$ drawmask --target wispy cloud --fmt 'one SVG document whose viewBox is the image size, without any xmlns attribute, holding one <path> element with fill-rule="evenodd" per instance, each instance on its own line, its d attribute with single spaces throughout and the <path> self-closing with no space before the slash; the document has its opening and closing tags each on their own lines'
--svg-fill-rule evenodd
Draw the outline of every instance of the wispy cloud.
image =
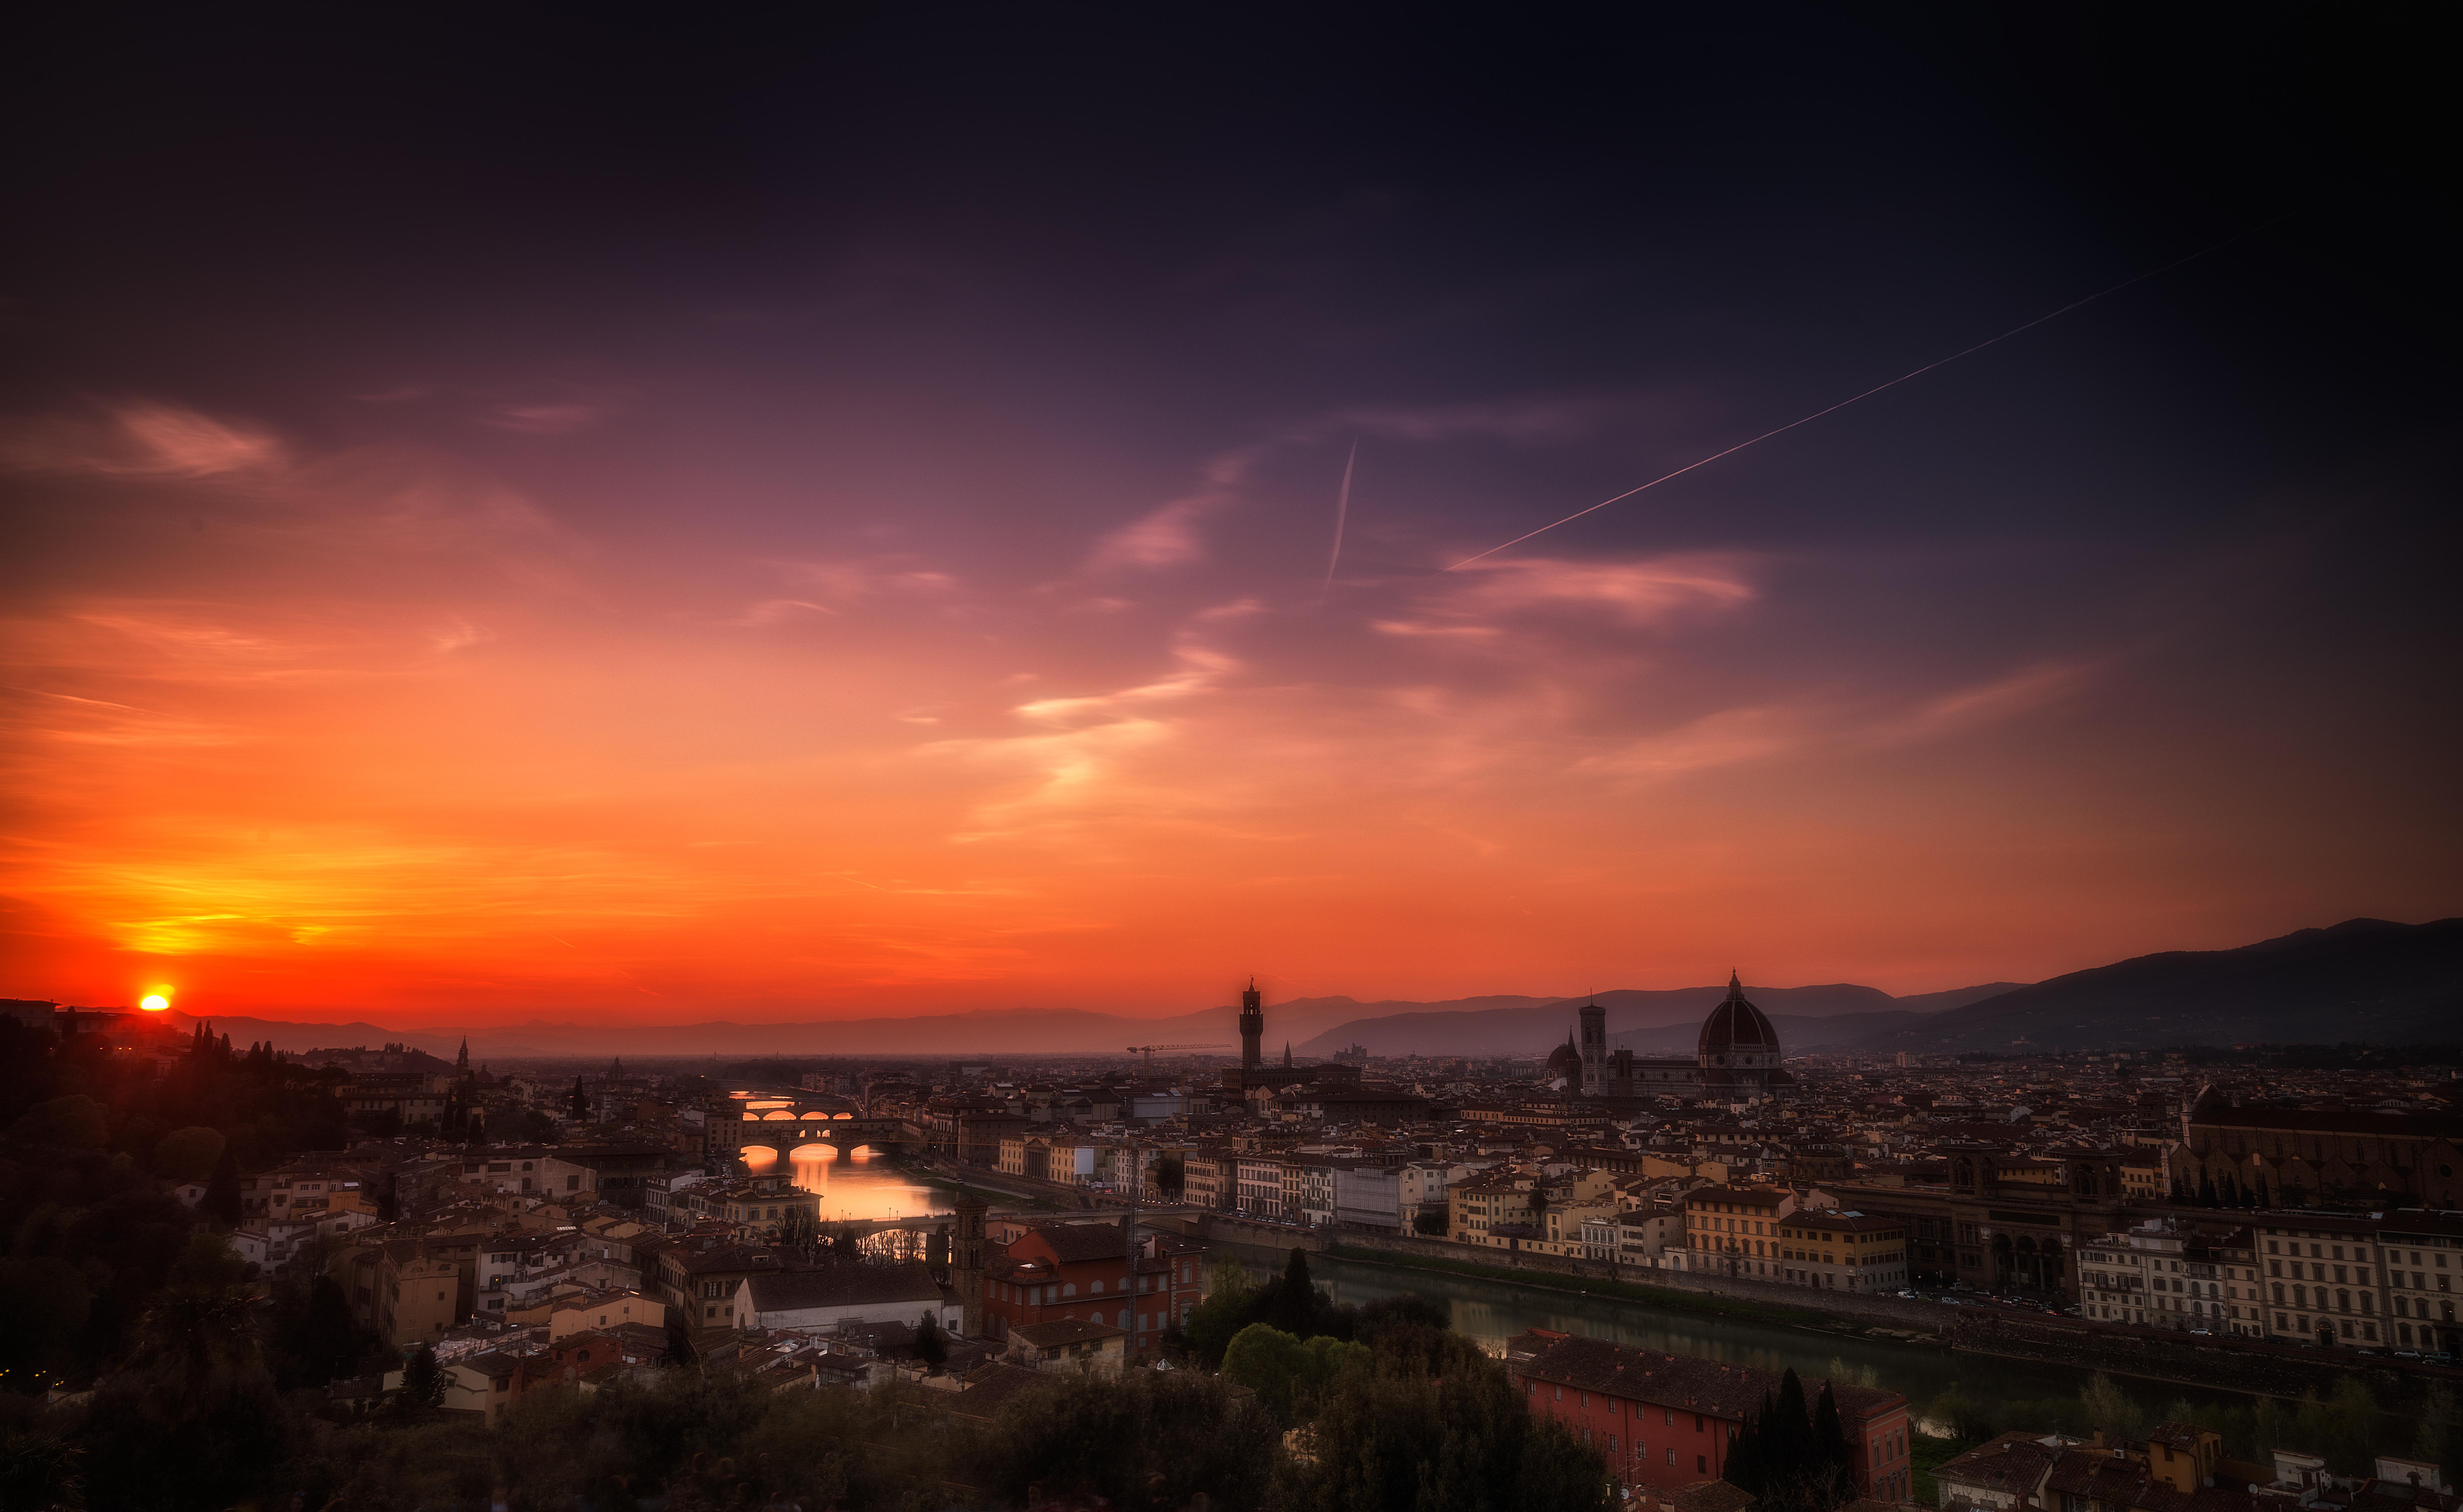
<svg viewBox="0 0 2463 1512">
<path fill-rule="evenodd" d="M 2081 661 L 2043 662 L 1928 698 L 1902 713 L 1880 720 L 1867 734 L 1875 743 L 1884 745 L 1923 741 L 2016 717 L 2081 693 L 2090 685 L 2096 671 L 2093 664 Z"/>
<path fill-rule="evenodd" d="M 796 561 L 780 564 L 787 575 L 839 601 L 852 601 L 885 596 L 941 596 L 960 586 L 952 574 L 922 565 L 905 557 L 863 559 Z"/>
<path fill-rule="evenodd" d="M 1126 568 L 1153 570 L 1179 566 L 1197 561 L 1205 555 L 1199 525 L 1208 513 L 1228 501 L 1218 497 L 1182 499 L 1163 506 L 1100 538 L 1087 561 L 1089 571 L 1101 572 Z"/>
<path fill-rule="evenodd" d="M 1685 612 L 1732 610 L 1751 603 L 1757 595 L 1735 557 L 1682 556 L 1623 560 L 1583 561 L 1553 559 L 1515 559 L 1485 564 L 1454 577 L 1462 586 L 1431 594 L 1424 600 L 1430 612 L 1449 617 L 1477 619 L 1537 610 L 1593 611 L 1626 625 L 1659 624 Z"/>
<path fill-rule="evenodd" d="M 838 612 L 826 605 L 807 600 L 774 598 L 755 602 L 727 623 L 745 627 L 765 627 L 809 615 L 834 615 Z"/>
<path fill-rule="evenodd" d="M 1642 779 L 1664 779 L 1701 771 L 1765 759 L 1799 750 L 1807 736 L 1804 712 L 1772 708 L 1739 708 L 1714 712 L 1687 722 L 1668 732 L 1645 736 L 1578 762 L 1583 771 Z"/>
<path fill-rule="evenodd" d="M 496 428 L 533 435 L 551 436 L 578 433 L 594 427 L 613 412 L 612 405 L 579 402 L 562 402 L 509 405 L 498 408 L 485 423 Z"/>
<path fill-rule="evenodd" d="M 110 477 L 205 478 L 277 467 L 284 461 L 284 450 L 272 435 L 182 406 L 136 400 L 108 406 L 100 417 L 61 414 L 18 422 L 0 436 L 0 461 L 22 471 L 86 474 Z"/>
</svg>

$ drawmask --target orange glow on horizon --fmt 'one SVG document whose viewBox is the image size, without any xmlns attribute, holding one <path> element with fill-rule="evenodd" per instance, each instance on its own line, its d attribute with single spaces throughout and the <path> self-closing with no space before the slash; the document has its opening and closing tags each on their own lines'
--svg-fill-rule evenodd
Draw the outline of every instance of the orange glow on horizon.
<svg viewBox="0 0 2463 1512">
<path fill-rule="evenodd" d="M 1822 660 L 1866 572 L 1715 550 L 1514 559 L 1319 593 L 1231 561 L 1230 496 L 1163 506 L 1030 559 L 869 539 L 802 556 L 644 533 L 586 537 L 507 486 L 434 456 L 377 445 L 315 455 L 254 426 L 143 405 L 97 420 L 22 426 L 2 456 L 96 541 L 0 618 L 1 765 L 19 822 L 0 864 L 0 995 L 114 1001 L 133 974 L 175 975 L 191 1012 L 385 1024 L 815 1019 L 1030 1006 L 1164 1015 L 1224 1003 L 1256 971 L 1272 995 L 1411 998 L 1715 984 L 1734 960 L 1767 983 L 1858 981 L 1902 993 L 2049 975 L 2151 950 L 2221 948 L 2356 914 L 2434 916 L 2439 858 L 2389 854 L 2368 805 L 2402 807 L 2402 786 L 2354 784 L 2340 806 L 2274 801 L 2264 762 L 2215 762 L 2124 655 L 2086 646 L 1889 663 Z M 1810 633 L 1787 618 L 1821 590 L 1843 605 Z M 2251 866 L 2256 813 L 2286 867 Z"/>
</svg>

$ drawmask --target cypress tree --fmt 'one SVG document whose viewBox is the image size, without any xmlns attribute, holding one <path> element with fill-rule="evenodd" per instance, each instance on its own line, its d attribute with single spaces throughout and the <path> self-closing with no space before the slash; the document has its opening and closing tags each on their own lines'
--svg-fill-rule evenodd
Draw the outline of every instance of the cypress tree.
<svg viewBox="0 0 2463 1512">
<path fill-rule="evenodd" d="M 1773 1403 L 1767 1391 L 1759 1410 L 1750 1414 L 1728 1448 L 1721 1479 L 1758 1498 L 1766 1491 L 1769 1476 L 1763 1449 L 1762 1427 L 1772 1416 Z"/>
<path fill-rule="evenodd" d="M 432 1345 L 422 1344 L 418 1351 L 405 1366 L 398 1404 L 403 1412 L 415 1413 L 435 1407 L 441 1402 L 446 1382 Z"/>
<path fill-rule="evenodd" d="M 1825 1380 L 1815 1405 L 1811 1425 L 1815 1450 L 1824 1467 L 1833 1471 L 1853 1474 L 1853 1451 L 1845 1433 L 1842 1417 L 1830 1384 Z"/>
<path fill-rule="evenodd" d="M 307 1301 L 287 1342 L 306 1372 L 307 1385 L 322 1385 L 352 1370 L 362 1354 L 362 1340 L 339 1285 L 329 1275 L 319 1274 L 311 1284 Z"/>
<path fill-rule="evenodd" d="M 1310 1337 L 1319 1331 L 1316 1326 L 1319 1310 L 1319 1301 L 1304 1249 L 1296 1245 L 1289 1253 L 1286 1269 L 1273 1297 L 1269 1321 L 1276 1327 L 1298 1338 Z"/>
<path fill-rule="evenodd" d="M 1792 1367 L 1784 1371 L 1771 1419 L 1765 1425 L 1762 1443 L 1766 1454 L 1783 1473 L 1793 1474 L 1808 1466 L 1814 1458 L 1811 1417 L 1800 1378 Z"/>
<path fill-rule="evenodd" d="M 211 1172 L 200 1207 L 208 1216 L 227 1227 L 235 1227 L 240 1220 L 242 1205 L 233 1142 L 227 1140 Z"/>
<path fill-rule="evenodd" d="M 1284 1279 L 1287 1284 L 1299 1288 L 1303 1291 L 1313 1293 L 1313 1279 L 1304 1249 L 1296 1245 L 1288 1254 Z"/>
</svg>

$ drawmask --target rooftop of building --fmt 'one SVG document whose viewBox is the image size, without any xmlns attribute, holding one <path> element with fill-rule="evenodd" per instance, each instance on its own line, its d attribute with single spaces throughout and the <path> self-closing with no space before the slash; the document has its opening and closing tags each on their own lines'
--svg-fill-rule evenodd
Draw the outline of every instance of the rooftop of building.
<svg viewBox="0 0 2463 1512">
<path fill-rule="evenodd" d="M 1620 1345 L 1606 1340 L 1532 1328 L 1509 1343 L 1506 1359 L 1513 1372 L 1525 1378 L 1742 1422 L 1779 1390 L 1781 1373 L 1693 1356 L 1672 1354 Z M 1904 1394 L 1877 1388 L 1840 1384 L 1830 1389 L 1843 1417 L 1862 1422 L 1907 1404 Z M 1816 1378 L 1801 1382 L 1810 1405 L 1826 1384 Z"/>
</svg>

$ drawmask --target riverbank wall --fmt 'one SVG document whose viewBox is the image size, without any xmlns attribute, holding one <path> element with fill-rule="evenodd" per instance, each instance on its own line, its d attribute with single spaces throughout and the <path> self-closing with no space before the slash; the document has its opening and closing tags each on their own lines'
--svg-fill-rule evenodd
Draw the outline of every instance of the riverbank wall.
<svg viewBox="0 0 2463 1512">
<path fill-rule="evenodd" d="M 1644 1301 L 1693 1310 L 1720 1310 L 1719 1304 L 1808 1326 L 1833 1319 L 1921 1334 L 1938 1334 L 1955 1323 L 1962 1308 L 1898 1297 L 1824 1290 L 1743 1278 L 1718 1277 L 1513 1251 L 1433 1238 L 1344 1231 L 1337 1235 L 1333 1252 L 1343 1258 L 1376 1261 L 1440 1260 L 1451 1266 L 1471 1266 L 1499 1280 L 1567 1289 L 1558 1278 L 1582 1282 L 1605 1295 L 1611 1287 Z"/>
<path fill-rule="evenodd" d="M 1173 1232 L 1201 1242 L 1219 1242 L 1287 1251 L 1296 1248 L 1315 1253 L 1328 1249 L 1329 1241 L 1324 1230 L 1251 1219 L 1218 1213 L 1201 1213 L 1154 1218 L 1147 1226 Z"/>
<path fill-rule="evenodd" d="M 2396 1362 L 2382 1356 L 2350 1355 L 2224 1335 L 2197 1336 L 2169 1330 L 2119 1327 L 2063 1320 L 1980 1314 L 1961 1319 L 1948 1337 L 1952 1349 L 1963 1354 L 2067 1365 L 2106 1373 L 2296 1400 L 2312 1391 L 2324 1396 L 2342 1377 L 2360 1378 L 2381 1402 L 2401 1403 L 2423 1399 L 2433 1386 L 2463 1391 L 2463 1370 Z"/>
<path fill-rule="evenodd" d="M 2463 1391 L 2463 1371 L 2218 1335 L 2206 1337 L 2046 1316 L 2037 1317 L 1885 1296 L 1839 1293 L 1758 1281 L 1650 1270 L 1541 1255 L 1504 1256 L 1493 1248 L 1425 1238 L 1344 1233 L 1328 1252 L 1338 1260 L 1465 1276 L 1553 1292 L 1569 1292 L 1712 1315 L 1727 1313 L 1815 1331 L 1876 1334 L 1905 1343 L 1944 1346 L 1956 1354 L 2063 1366 L 2153 1382 L 2295 1400 L 2309 1392 L 2327 1393 L 2341 1376 L 2360 1378 L 2382 1403 L 2418 1400 L 2435 1384 Z"/>
</svg>

